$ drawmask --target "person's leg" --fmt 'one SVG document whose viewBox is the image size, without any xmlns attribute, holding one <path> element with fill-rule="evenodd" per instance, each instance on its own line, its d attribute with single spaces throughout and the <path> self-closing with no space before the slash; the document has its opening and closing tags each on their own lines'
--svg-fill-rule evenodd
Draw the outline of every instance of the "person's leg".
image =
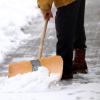
<svg viewBox="0 0 100 100">
<path fill-rule="evenodd" d="M 84 21 L 85 7 L 85 0 L 80 0 L 80 5 L 78 15 L 77 22 L 76 26 L 77 24 L 76 30 L 75 37 L 74 40 L 75 38 L 74 45 L 74 49 L 81 48 L 86 48 L 86 37 L 85 32 Z"/>
<path fill-rule="evenodd" d="M 57 36 L 58 40 L 56 49 L 57 55 L 63 56 L 62 57 L 64 62 L 63 71 L 62 79 L 65 79 L 72 78 L 72 66 L 73 50 L 73 35 L 75 32 L 76 23 L 77 19 L 77 15 L 79 6 L 79 3 L 77 2 L 75 2 L 71 4 L 70 5 L 59 8 L 57 10 L 55 22 L 56 26 Z"/>
<path fill-rule="evenodd" d="M 75 37 L 74 45 L 75 55 L 73 63 L 73 72 L 75 73 L 79 72 L 83 73 L 87 73 L 87 64 L 85 59 L 86 51 L 86 37 L 85 32 L 84 21 L 85 7 L 85 0 L 81 0 L 80 3 L 79 12 L 78 17 L 76 30 Z"/>
</svg>

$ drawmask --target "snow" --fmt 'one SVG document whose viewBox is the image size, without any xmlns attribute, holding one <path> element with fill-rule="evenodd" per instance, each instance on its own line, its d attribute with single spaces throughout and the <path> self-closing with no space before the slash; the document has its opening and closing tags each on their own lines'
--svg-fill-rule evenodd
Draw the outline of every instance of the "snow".
<svg viewBox="0 0 100 100">
<path fill-rule="evenodd" d="M 0 93 L 0 98 L 2 98 L 2 100 L 12 100 L 10 99 L 15 100 L 60 100 L 64 99 L 63 100 L 67 99 L 74 100 L 99 100 L 100 98 L 100 85 L 95 83 L 86 84 L 74 83 L 70 85 L 66 86 L 62 85 L 62 86 L 58 84 L 58 86 L 56 83 L 55 87 L 54 87 L 50 89 L 49 83 L 50 85 L 51 81 L 47 78 L 46 78 L 42 80 L 42 79 L 35 82 L 34 79 L 34 77 L 32 81 L 31 77 L 32 78 L 31 76 L 30 79 L 31 81 L 26 80 L 28 81 L 26 83 L 24 79 L 23 83 L 21 79 L 20 86 L 21 86 L 20 88 L 18 87 L 19 85 L 18 78 L 15 84 L 14 83 L 14 79 L 13 82 L 12 86 L 13 86 L 11 89 L 11 80 L 10 83 L 10 87 L 8 84 L 9 88 L 5 88 L 5 92 Z M 16 88 L 14 87 L 15 85 L 16 83 Z M 32 82 L 33 80 L 34 82 Z M 17 90 L 19 89 L 19 91 Z M 5 96 L 6 94 L 6 98 Z M 57 89 L 54 89 L 55 88 Z M 13 92 L 14 91 L 16 92 Z"/>
<path fill-rule="evenodd" d="M 4 92 L 5 93 L 14 92 L 12 93 L 25 92 L 32 92 L 43 91 L 47 89 L 48 89 L 49 86 L 52 82 L 60 80 L 59 79 L 59 74 L 57 74 L 51 73 L 49 77 L 49 73 L 48 69 L 42 66 L 38 68 L 38 71 L 31 72 L 23 74 L 24 75 L 19 74 L 15 76 L 10 78 L 6 77 L 7 78 L 1 78 L 0 83 L 1 81 L 0 88 L 0 93 Z"/>
<path fill-rule="evenodd" d="M 0 0 L 0 63 L 2 63 L 3 62 L 5 57 L 9 52 L 10 51 L 12 50 L 12 53 L 15 49 L 16 51 L 16 48 L 22 44 L 22 40 L 24 40 L 30 37 L 30 34 L 24 34 L 22 30 L 21 31 L 21 27 L 27 24 L 29 23 L 27 22 L 30 22 L 32 18 L 37 17 L 40 13 L 39 14 L 39 9 L 37 9 L 36 0 L 32 1 L 34 0 L 9 0 L 9 2 L 6 0 Z"/>
<path fill-rule="evenodd" d="M 88 14 L 90 14 L 87 21 L 87 36 L 89 36 L 88 44 L 90 49 L 88 49 L 87 54 L 87 60 L 89 68 L 89 70 L 88 74 L 76 74 L 72 80 L 63 81 L 59 81 L 59 77 L 57 74 L 53 73 L 49 76 L 48 74 L 48 70 L 44 67 L 39 67 L 38 71 L 28 73 L 24 74 L 23 75 L 19 74 L 13 77 L 9 78 L 6 76 L 0 77 L 0 100 L 100 100 L 100 56 L 99 58 L 100 52 L 99 46 L 94 43 L 96 41 L 91 41 L 94 37 L 99 39 L 100 35 L 98 35 L 100 31 L 97 30 L 99 30 L 100 22 L 100 18 L 96 16 L 94 12 L 92 12 L 93 15 L 92 15 L 90 11 Z M 23 30 L 22 31 L 23 26 L 26 26 L 32 21 L 39 18 L 40 14 L 40 12 L 38 8 L 37 7 L 36 0 L 0 0 L 0 74 L 2 71 L 2 73 L 6 70 L 7 72 L 7 65 L 5 69 L 1 67 L 9 53 L 15 53 L 16 49 L 18 52 L 19 47 L 26 43 L 25 42 L 25 41 L 29 41 L 29 38 L 33 39 L 38 38 L 37 34 L 36 37 L 31 37 L 31 34 L 25 34 Z M 99 0 L 95 0 L 95 1 L 88 0 L 87 2 L 87 6 L 90 5 L 89 7 L 90 7 L 94 5 L 98 5 L 96 11 L 98 11 L 100 4 L 96 2 L 100 2 Z M 49 36 L 48 39 L 53 41 L 54 40 L 54 36 Z M 89 21 L 92 17 L 91 16 L 95 17 L 94 20 Z M 90 27 L 92 22 L 94 27 Z M 16 61 L 20 59 L 21 58 L 15 58 Z M 98 45 L 100 43 L 97 40 Z M 87 9 L 91 10 L 91 8 Z M 94 11 L 95 10 L 96 9 L 92 9 Z M 36 41 L 36 45 L 38 44 Z M 94 34 L 95 31 L 95 36 Z M 13 55 L 12 58 L 13 60 Z"/>
</svg>

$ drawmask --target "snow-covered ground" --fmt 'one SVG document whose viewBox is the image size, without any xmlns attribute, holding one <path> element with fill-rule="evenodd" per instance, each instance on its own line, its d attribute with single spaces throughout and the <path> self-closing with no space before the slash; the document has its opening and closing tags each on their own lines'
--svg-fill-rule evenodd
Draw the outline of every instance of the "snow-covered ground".
<svg viewBox="0 0 100 100">
<path fill-rule="evenodd" d="M 6 0 L 0 0 L 0 75 L 4 77 L 0 77 L 0 100 L 68 100 L 100 100 L 100 48 L 100 39 L 99 41 L 100 35 L 100 1 L 98 0 L 87 0 L 86 9 L 86 18 L 85 22 L 87 39 L 87 45 L 88 45 L 86 58 L 88 65 L 88 70 L 89 70 L 88 74 L 76 74 L 72 80 L 58 82 L 58 78 L 54 75 L 48 76 L 48 72 L 47 69 L 41 69 L 41 67 L 38 71 L 22 75 L 18 75 L 14 77 L 10 78 L 6 77 L 5 70 L 7 73 L 7 67 L 6 69 L 5 64 L 16 61 L 26 59 L 32 59 L 33 56 L 37 56 L 38 52 L 39 41 L 39 37 L 42 29 L 43 22 L 39 9 L 38 9 L 36 4 L 36 0 L 9 0 L 9 2 Z M 46 48 L 45 49 L 44 54 L 55 54 L 56 36 L 54 26 L 54 19 L 52 19 L 49 23 L 46 42 L 45 47 L 48 47 Z"/>
<path fill-rule="evenodd" d="M 39 16 L 40 12 L 39 14 L 39 9 L 37 9 L 36 0 L 32 1 L 34 0 L 9 0 L 9 2 L 6 0 L 0 0 L 0 64 L 4 63 L 4 61 L 7 55 L 11 52 L 13 53 L 19 46 L 26 42 L 25 41 L 25 38 L 27 42 L 27 39 L 31 37 L 30 34 L 24 34 L 23 30 L 22 32 L 22 27 L 25 25 L 30 24 L 28 23 L 32 21 L 32 18 L 34 18 L 38 16 Z M 23 43 L 23 41 L 23 39 L 24 41 Z"/>
</svg>

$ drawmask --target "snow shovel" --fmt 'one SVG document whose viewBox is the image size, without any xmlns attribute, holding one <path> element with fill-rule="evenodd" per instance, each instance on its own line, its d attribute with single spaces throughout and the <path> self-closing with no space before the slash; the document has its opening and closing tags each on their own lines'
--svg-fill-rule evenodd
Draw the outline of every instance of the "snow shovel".
<svg viewBox="0 0 100 100">
<path fill-rule="evenodd" d="M 10 77 L 14 76 L 18 74 L 23 74 L 25 73 L 35 71 L 39 69 L 37 68 L 43 66 L 47 68 L 49 72 L 49 75 L 52 73 L 58 74 L 60 79 L 62 75 L 63 65 L 63 61 L 61 57 L 61 56 L 56 55 L 52 56 L 47 56 L 49 57 L 42 56 L 44 41 L 46 33 L 47 28 L 48 20 L 45 20 L 43 31 L 41 37 L 39 52 L 39 56 L 37 60 L 25 61 L 18 62 L 7 65 L 9 66 L 8 73 L 8 77 Z"/>
</svg>

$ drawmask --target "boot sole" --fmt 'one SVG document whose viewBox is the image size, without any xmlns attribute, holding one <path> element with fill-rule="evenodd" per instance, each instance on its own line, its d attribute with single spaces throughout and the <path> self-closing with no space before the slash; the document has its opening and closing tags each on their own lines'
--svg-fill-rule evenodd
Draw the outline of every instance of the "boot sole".
<svg viewBox="0 0 100 100">
<path fill-rule="evenodd" d="M 74 74 L 80 73 L 85 74 L 89 73 L 88 72 L 88 70 L 86 69 L 82 70 L 84 69 L 77 69 L 79 70 L 74 70 L 73 73 Z"/>
</svg>

